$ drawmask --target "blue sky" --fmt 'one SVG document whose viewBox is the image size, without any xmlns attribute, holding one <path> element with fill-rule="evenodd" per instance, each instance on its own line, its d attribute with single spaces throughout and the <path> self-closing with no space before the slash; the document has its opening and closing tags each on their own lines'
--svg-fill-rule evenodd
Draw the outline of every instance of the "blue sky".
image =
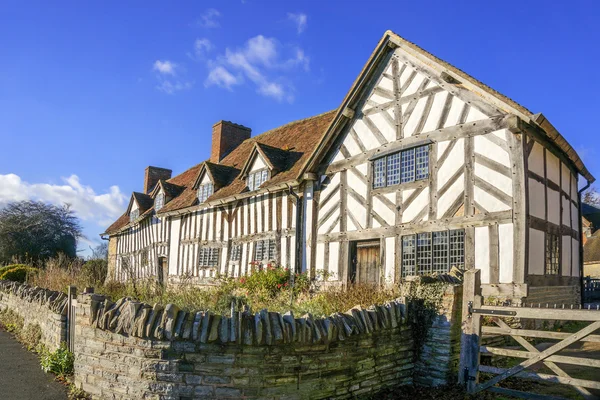
<svg viewBox="0 0 600 400">
<path fill-rule="evenodd" d="M 532 1 L 506 2 L 322 1 L 102 1 L 4 1 L 0 13 L 0 136 L 3 150 L 0 159 L 0 204 L 29 197 L 55 203 L 69 202 L 83 221 L 88 241 L 99 243 L 99 233 L 126 208 L 131 191 L 142 189 L 144 168 L 149 165 L 171 168 L 176 174 L 208 158 L 212 124 L 223 118 L 252 127 L 254 135 L 296 119 L 318 114 L 337 107 L 386 29 L 390 29 L 536 112 L 543 112 L 577 150 L 592 173 L 600 176 L 597 116 L 600 105 L 600 85 L 596 70 L 600 60 L 600 3 L 591 1 L 551 2 Z"/>
</svg>

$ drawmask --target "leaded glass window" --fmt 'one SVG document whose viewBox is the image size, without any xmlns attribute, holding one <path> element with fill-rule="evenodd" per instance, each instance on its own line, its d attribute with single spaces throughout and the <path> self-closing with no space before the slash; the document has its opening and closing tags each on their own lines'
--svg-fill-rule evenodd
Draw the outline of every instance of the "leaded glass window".
<svg viewBox="0 0 600 400">
<path fill-rule="evenodd" d="M 418 180 L 428 179 L 429 173 L 429 146 L 425 145 L 394 153 L 378 158 L 373 161 L 373 188 L 378 188 L 411 182 Z"/>
<path fill-rule="evenodd" d="M 242 245 L 240 244 L 233 244 L 231 250 L 231 261 L 239 261 L 241 258 Z"/>
<path fill-rule="evenodd" d="M 453 267 L 464 269 L 464 230 L 455 230 L 435 232 L 427 232 L 414 235 L 407 235 L 402 237 L 402 276 L 432 274 L 446 273 Z"/>
<path fill-rule="evenodd" d="M 130 221 L 133 221 L 139 217 L 139 209 L 135 209 L 130 212 Z"/>
<path fill-rule="evenodd" d="M 204 202 L 212 195 L 214 191 L 214 187 L 212 183 L 207 183 L 202 185 L 201 185 L 198 190 L 198 197 L 199 203 L 203 203 Z"/>
<path fill-rule="evenodd" d="M 415 235 L 408 235 L 402 237 L 402 277 L 408 276 L 415 275 Z"/>
<path fill-rule="evenodd" d="M 557 275 L 559 272 L 559 238 L 556 234 L 546 233 L 546 255 L 545 270 L 545 274 L 550 275 Z"/>
<path fill-rule="evenodd" d="M 164 193 L 160 193 L 156 196 L 155 200 L 155 204 L 154 207 L 156 211 L 158 211 L 162 208 L 163 208 L 165 201 L 165 195 Z"/>
<path fill-rule="evenodd" d="M 254 254 L 253 261 L 260 262 L 264 261 L 267 262 L 276 259 L 276 241 L 273 239 L 266 239 L 264 240 L 259 240 L 254 243 Z"/>
<path fill-rule="evenodd" d="M 220 250 L 219 248 L 212 248 L 204 247 L 200 248 L 198 258 L 198 267 L 214 267 L 218 266 L 219 262 L 219 258 Z"/>
<path fill-rule="evenodd" d="M 248 176 L 248 177 L 247 181 L 249 190 L 252 191 L 257 190 L 268 178 L 268 171 L 267 169 L 263 169 L 255 172 L 251 172 Z"/>
</svg>

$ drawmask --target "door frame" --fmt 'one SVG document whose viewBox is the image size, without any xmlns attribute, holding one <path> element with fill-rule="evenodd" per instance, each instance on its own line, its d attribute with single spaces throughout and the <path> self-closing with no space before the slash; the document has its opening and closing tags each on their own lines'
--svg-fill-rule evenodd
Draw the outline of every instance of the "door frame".
<svg viewBox="0 0 600 400">
<path fill-rule="evenodd" d="M 380 238 L 371 238 L 373 239 L 368 239 L 349 241 L 348 279 L 347 284 L 356 284 L 357 264 L 357 258 L 358 254 L 357 249 L 360 247 L 378 247 L 379 251 L 378 250 L 379 255 L 377 260 L 379 272 L 378 278 L 376 284 L 381 286 L 382 282 L 382 274 L 383 266 L 381 261 L 382 259 L 382 247 Z"/>
</svg>

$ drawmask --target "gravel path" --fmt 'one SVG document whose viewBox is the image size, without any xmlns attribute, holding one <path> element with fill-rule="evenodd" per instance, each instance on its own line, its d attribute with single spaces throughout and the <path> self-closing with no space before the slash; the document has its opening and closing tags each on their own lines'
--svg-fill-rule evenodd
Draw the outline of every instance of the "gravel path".
<svg viewBox="0 0 600 400">
<path fill-rule="evenodd" d="M 63 400 L 67 399 L 67 392 L 65 386 L 55 381 L 53 375 L 44 373 L 41 369 L 37 355 L 28 351 L 7 332 L 0 328 L 0 399 L 15 400 Z"/>
</svg>

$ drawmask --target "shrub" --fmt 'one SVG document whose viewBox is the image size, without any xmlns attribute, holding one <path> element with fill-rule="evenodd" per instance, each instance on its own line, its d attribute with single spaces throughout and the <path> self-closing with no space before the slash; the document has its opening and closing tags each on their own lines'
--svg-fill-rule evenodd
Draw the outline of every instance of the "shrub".
<svg viewBox="0 0 600 400">
<path fill-rule="evenodd" d="M 23 318 L 8 308 L 0 312 L 0 323 L 8 332 L 15 333 L 19 332 L 23 327 L 24 323 Z"/>
<path fill-rule="evenodd" d="M 27 280 L 27 275 L 37 272 L 36 268 L 23 265 L 17 265 L 10 269 L 5 270 L 0 276 L 0 280 L 8 280 L 23 283 Z"/>
<path fill-rule="evenodd" d="M 86 286 L 98 286 L 103 284 L 106 279 L 107 274 L 108 264 L 107 260 L 103 259 L 94 259 L 86 261 L 83 265 L 81 269 L 81 274 L 83 279 L 90 283 Z"/>
<path fill-rule="evenodd" d="M 27 265 L 23 264 L 11 264 L 3 267 L 0 267 L 0 277 L 6 272 L 13 269 L 17 267 L 28 267 Z"/>
<path fill-rule="evenodd" d="M 73 374 L 74 357 L 72 353 L 68 350 L 64 341 L 59 348 L 53 352 L 50 352 L 46 350 L 42 352 L 40 359 L 42 370 L 53 373 L 60 377 Z"/>
</svg>

